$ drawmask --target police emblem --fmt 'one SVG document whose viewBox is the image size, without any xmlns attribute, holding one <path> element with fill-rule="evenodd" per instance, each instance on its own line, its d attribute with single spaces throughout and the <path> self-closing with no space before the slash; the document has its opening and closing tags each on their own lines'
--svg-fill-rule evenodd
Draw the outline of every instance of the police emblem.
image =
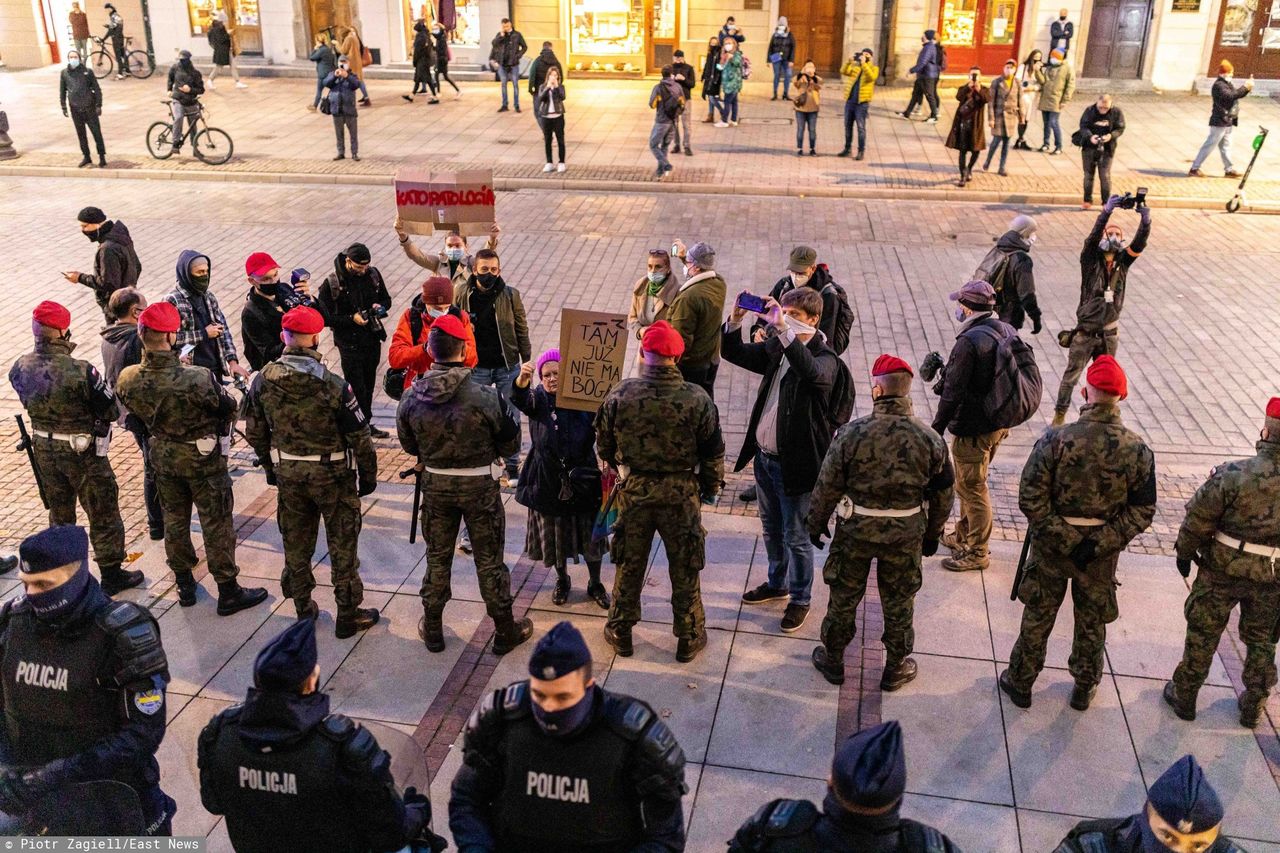
<svg viewBox="0 0 1280 853">
<path fill-rule="evenodd" d="M 1177 829 L 1181 833 L 1189 833 L 1192 831 L 1193 825 L 1192 821 L 1185 819 L 1178 821 Z"/>
<path fill-rule="evenodd" d="M 555 680 L 556 676 L 556 670 L 552 666 L 543 667 L 543 680 Z"/>
<path fill-rule="evenodd" d="M 157 689 L 151 689 L 146 691 L 140 692 L 134 694 L 134 702 L 135 706 L 139 711 L 148 716 L 156 714 L 163 706 L 163 693 Z"/>
</svg>

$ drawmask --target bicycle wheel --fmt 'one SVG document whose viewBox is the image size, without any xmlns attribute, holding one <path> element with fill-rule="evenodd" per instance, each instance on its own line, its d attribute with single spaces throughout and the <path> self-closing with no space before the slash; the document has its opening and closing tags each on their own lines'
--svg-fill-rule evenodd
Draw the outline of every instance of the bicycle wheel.
<svg viewBox="0 0 1280 853">
<path fill-rule="evenodd" d="M 162 160 L 167 159 L 175 152 L 172 140 L 172 126 L 170 122 L 158 121 L 151 125 L 147 132 L 146 140 L 149 151 L 154 158 Z"/>
<path fill-rule="evenodd" d="M 226 162 L 231 158 L 233 150 L 233 143 L 231 137 L 225 132 L 218 128 L 206 127 L 195 136 L 193 149 L 197 158 L 208 165 L 220 165 Z"/>
<path fill-rule="evenodd" d="M 155 69 L 154 64 L 145 51 L 139 50 L 135 50 L 128 53 L 127 57 L 129 65 L 128 69 L 128 73 L 132 76 L 139 79 L 144 79 L 148 78 L 153 74 Z"/>
<path fill-rule="evenodd" d="M 104 79 L 112 73 L 114 64 L 110 54 L 103 49 L 99 50 L 91 54 L 91 67 L 94 74 L 97 79 Z"/>
</svg>

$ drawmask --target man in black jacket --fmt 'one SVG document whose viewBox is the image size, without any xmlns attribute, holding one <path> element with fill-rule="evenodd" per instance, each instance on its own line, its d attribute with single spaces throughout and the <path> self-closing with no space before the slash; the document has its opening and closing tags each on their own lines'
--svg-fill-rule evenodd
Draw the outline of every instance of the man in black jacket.
<svg viewBox="0 0 1280 853">
<path fill-rule="evenodd" d="M 684 155 L 692 156 L 691 145 L 691 93 L 697 82 L 697 74 L 694 68 L 686 62 L 683 50 L 676 50 L 673 55 L 672 77 L 682 88 L 686 105 L 677 120 L 672 122 L 672 132 L 667 136 L 671 143 L 671 153 L 677 153 L 682 148 Z"/>
<path fill-rule="evenodd" d="M 192 63 L 190 50 L 181 50 L 177 61 L 170 67 L 167 78 L 167 89 L 171 100 L 173 153 L 180 153 L 182 145 L 184 117 L 192 122 L 199 111 L 199 96 L 204 93 L 205 88 L 202 74 Z"/>
<path fill-rule="evenodd" d="M 991 248 L 972 278 L 990 283 L 996 292 L 997 310 L 1000 320 L 1020 330 L 1027 316 L 1032 320 L 1032 334 L 1039 334 L 1042 328 L 1041 321 L 1042 317 L 1036 297 L 1033 264 L 1029 252 L 1036 239 L 1037 224 L 1031 216 L 1020 214 L 1011 221 L 1008 231 L 998 239 L 996 246 Z"/>
<path fill-rule="evenodd" d="M 493 39 L 491 44 L 490 65 L 498 75 L 502 97 L 502 105 L 498 112 L 508 111 L 507 82 L 511 84 L 515 112 L 520 113 L 519 98 L 519 65 L 528 48 L 522 34 L 515 30 L 510 18 L 503 18 L 500 23 L 500 31 Z"/>
<path fill-rule="evenodd" d="M 781 301 L 785 294 L 794 289 L 807 287 L 820 295 L 822 304 L 820 328 L 828 346 L 838 355 L 842 355 L 849 345 L 848 329 L 838 329 L 841 296 L 826 264 L 819 264 L 816 250 L 808 246 L 797 246 L 791 251 L 786 274 L 776 282 L 769 294 L 774 300 Z M 756 330 L 763 331 L 766 325 L 763 320 L 755 324 Z"/>
<path fill-rule="evenodd" d="M 744 444 L 734 469 L 741 472 L 752 459 L 764 538 L 768 559 L 768 580 L 743 595 L 743 602 L 754 605 L 790 598 L 781 623 L 781 630 L 790 634 L 802 626 L 809 610 L 813 571 L 813 548 L 805 525 L 812 489 L 833 434 L 827 406 L 840 369 L 839 361 L 819 330 L 823 307 L 821 296 L 809 288 L 795 288 L 782 297 L 781 304 L 769 297 L 762 317 L 775 334 L 762 343 L 742 343 L 741 325 L 747 312 L 735 304 L 722 333 L 721 349 L 724 360 L 763 377 L 752 410 Z"/>
<path fill-rule="evenodd" d="M 985 412 L 983 402 L 993 385 L 999 340 L 1017 333 L 995 315 L 995 291 L 986 281 L 971 281 L 948 297 L 959 304 L 955 314 L 961 325 L 944 371 L 944 386 L 932 426 L 941 436 L 949 428 L 953 435 L 952 451 L 955 473 L 955 492 L 960 504 L 960 517 L 953 531 L 940 541 L 952 551 L 952 556 L 942 561 L 943 567 L 951 571 L 985 570 L 989 565 L 988 543 L 993 527 L 991 503 L 987 483 L 988 466 L 1009 430 L 993 427 Z"/>
<path fill-rule="evenodd" d="M 284 349 L 281 333 L 281 321 L 284 313 L 299 305 L 313 306 L 309 291 L 309 274 L 303 269 L 294 270 L 291 283 L 280 282 L 281 268 L 268 253 L 256 252 L 248 257 L 245 264 L 247 280 L 250 287 L 241 315 L 241 329 L 244 354 L 252 370 L 256 371 L 280 357 Z"/>
<path fill-rule="evenodd" d="M 127 227 L 122 222 L 108 220 L 103 211 L 95 207 L 85 207 L 78 213 L 78 220 L 82 233 L 91 241 L 100 244 L 94 259 L 94 274 L 73 271 L 62 273 L 69 282 L 81 284 L 92 289 L 97 302 L 108 324 L 115 320 L 107 307 L 111 296 L 117 289 L 136 286 L 141 270 L 141 266 Z"/>
<path fill-rule="evenodd" d="M 72 49 L 68 54 L 68 65 L 62 70 L 60 78 L 60 103 L 63 115 L 71 117 L 78 139 L 83 158 L 79 165 L 80 169 L 92 164 L 86 129 L 92 133 L 96 144 L 100 167 L 106 168 L 105 147 L 99 123 L 102 106 L 102 95 L 100 87 L 94 74 L 82 61 L 78 51 Z"/>
<path fill-rule="evenodd" d="M 1233 83 L 1234 66 L 1230 61 L 1223 59 L 1220 64 L 1218 76 L 1211 89 L 1212 105 L 1209 134 L 1195 158 L 1189 172 L 1189 176 L 1202 177 L 1201 166 L 1216 146 L 1219 150 L 1225 170 L 1225 177 L 1232 178 L 1239 177 L 1240 173 L 1233 168 L 1230 153 L 1231 138 L 1234 127 L 1238 126 L 1239 101 L 1250 94 L 1254 86 L 1252 75 L 1244 86 L 1236 87 Z"/>
<path fill-rule="evenodd" d="M 528 90 L 531 95 L 536 95 L 538 89 L 544 83 L 548 70 L 554 68 L 559 72 L 560 80 L 564 81 L 564 71 L 559 59 L 555 56 L 552 42 L 544 41 L 539 54 L 529 66 L 528 77 Z"/>
<path fill-rule="evenodd" d="M 364 244 L 354 243 L 335 258 L 334 270 L 321 285 L 318 295 L 320 307 L 333 331 L 334 341 L 339 350 L 343 375 L 350 385 L 370 426 L 371 436 L 378 438 L 388 437 L 389 433 L 372 425 L 371 408 L 382 345 L 387 336 L 382 320 L 391 308 L 391 298 L 378 269 L 371 265 L 371 253 Z"/>
<path fill-rule="evenodd" d="M 1092 205 L 1094 177 L 1096 173 L 1101 189 L 1101 197 L 1104 201 L 1110 197 L 1110 171 L 1119 138 L 1125 130 L 1125 121 L 1122 111 L 1113 105 L 1113 97 L 1109 94 L 1103 94 L 1082 113 L 1079 126 L 1082 137 L 1082 160 L 1084 171 L 1083 198 L 1082 209 L 1089 209 Z"/>
</svg>

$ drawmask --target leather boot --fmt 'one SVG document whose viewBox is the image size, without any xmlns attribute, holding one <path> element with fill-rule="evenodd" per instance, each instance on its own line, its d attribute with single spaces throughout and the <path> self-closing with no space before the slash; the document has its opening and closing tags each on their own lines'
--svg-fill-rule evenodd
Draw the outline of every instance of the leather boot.
<svg viewBox="0 0 1280 853">
<path fill-rule="evenodd" d="M 615 629 L 607 623 L 604 630 L 604 638 L 620 657 L 631 657 L 634 652 L 631 629 L 627 627 Z"/>
<path fill-rule="evenodd" d="M 1240 714 L 1239 721 L 1242 726 L 1252 729 L 1258 725 L 1267 699 L 1267 695 L 1247 691 L 1238 701 Z"/>
<path fill-rule="evenodd" d="M 677 645 L 676 660 L 685 663 L 693 661 L 706 646 L 709 639 L 705 629 L 691 638 L 680 638 Z"/>
<path fill-rule="evenodd" d="M 218 583 L 218 601 L 216 611 L 219 616 L 226 616 L 257 605 L 266 600 L 268 594 L 266 588 L 249 588 L 241 587 L 235 579 L 224 583 Z"/>
<path fill-rule="evenodd" d="M 198 585 L 192 572 L 175 572 L 176 585 L 179 605 L 183 607 L 195 606 L 197 599 L 197 593 Z"/>
<path fill-rule="evenodd" d="M 320 609 L 318 604 L 314 600 L 308 599 L 304 603 L 295 601 L 295 609 L 298 620 L 309 619 L 313 621 L 319 620 Z"/>
<path fill-rule="evenodd" d="M 843 656 L 843 651 L 836 653 L 823 645 L 815 648 L 810 656 L 814 666 L 830 684 L 837 685 L 843 684 L 845 679 Z"/>
<path fill-rule="evenodd" d="M 429 652 L 436 653 L 442 652 L 446 646 L 443 632 L 442 611 L 436 611 L 426 610 L 419 624 L 419 635 Z"/>
<path fill-rule="evenodd" d="M 506 654 L 525 642 L 533 635 L 533 622 L 528 618 L 522 618 L 517 622 L 508 610 L 507 615 L 499 619 L 495 619 L 495 631 L 492 648 L 493 655 L 501 656 Z"/>
<path fill-rule="evenodd" d="M 910 656 L 894 663 L 887 663 L 880 681 L 880 689 L 885 692 L 894 692 L 916 678 L 918 671 L 917 663 Z"/>
<path fill-rule="evenodd" d="M 1030 691 L 1018 688 L 1012 681 L 1008 669 L 1004 669 L 999 675 L 998 684 L 1001 691 L 1005 693 L 1013 704 L 1019 708 L 1026 709 L 1030 707 L 1032 703 Z"/>
<path fill-rule="evenodd" d="M 344 639 L 352 637 L 357 633 L 368 629 L 380 621 L 380 611 L 376 608 L 356 608 L 351 611 L 338 614 L 335 624 L 335 638 Z"/>
<path fill-rule="evenodd" d="M 1194 721 L 1196 718 L 1195 697 L 1185 697 L 1180 695 L 1176 687 L 1172 681 L 1167 681 L 1163 689 L 1162 698 L 1173 710 L 1176 716 L 1185 721 Z"/>
<path fill-rule="evenodd" d="M 1078 711 L 1083 711 L 1087 710 L 1096 694 L 1097 690 L 1097 684 L 1087 685 L 1076 683 L 1069 700 L 1070 707 Z"/>
<path fill-rule="evenodd" d="M 113 569 L 103 568 L 100 584 L 104 592 L 109 596 L 114 596 L 122 591 L 140 586 L 146 581 L 143 572 L 126 570 L 117 567 Z"/>
</svg>

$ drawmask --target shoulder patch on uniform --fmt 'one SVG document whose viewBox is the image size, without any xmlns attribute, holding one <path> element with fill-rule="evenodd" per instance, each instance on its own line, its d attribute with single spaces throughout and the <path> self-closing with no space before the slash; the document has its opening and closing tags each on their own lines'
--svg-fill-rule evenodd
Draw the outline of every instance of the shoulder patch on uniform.
<svg viewBox="0 0 1280 853">
<path fill-rule="evenodd" d="M 148 716 L 152 716 L 162 710 L 164 703 L 164 694 L 161 689 L 154 687 L 144 691 L 134 692 L 133 697 L 133 704 L 140 712 Z"/>
<path fill-rule="evenodd" d="M 629 740 L 638 740 L 654 716 L 652 710 L 642 701 L 631 697 L 610 693 L 606 699 L 605 708 L 607 717 L 617 732 Z"/>
<path fill-rule="evenodd" d="M 504 717 L 508 719 L 515 719 L 523 716 L 529 711 L 528 702 L 528 681 L 522 681 L 511 684 L 502 691 L 502 712 Z"/>
<path fill-rule="evenodd" d="M 810 801 L 782 799 L 775 802 L 766 819 L 762 828 L 766 836 L 775 838 L 796 836 L 808 831 L 817 822 L 819 815 L 818 809 Z"/>
<path fill-rule="evenodd" d="M 1084 853 L 1108 853 L 1109 849 L 1104 832 L 1095 831 L 1084 833 L 1077 837 L 1076 841 Z"/>
<path fill-rule="evenodd" d="M 104 610 L 100 617 L 102 626 L 107 630 L 113 633 L 131 624 L 144 618 L 150 618 L 149 611 L 132 601 L 112 601 Z"/>
</svg>

